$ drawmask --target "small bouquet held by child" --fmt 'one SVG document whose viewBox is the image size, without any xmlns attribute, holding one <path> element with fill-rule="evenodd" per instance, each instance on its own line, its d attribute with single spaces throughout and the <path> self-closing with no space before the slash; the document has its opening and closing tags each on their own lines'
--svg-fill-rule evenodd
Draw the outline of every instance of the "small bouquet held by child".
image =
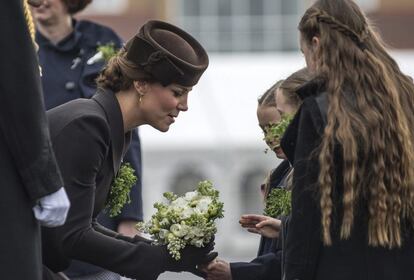
<svg viewBox="0 0 414 280">
<path fill-rule="evenodd" d="M 157 245 L 166 245 L 169 252 L 175 260 L 179 260 L 181 257 L 180 251 L 188 245 L 192 245 L 199 248 L 209 243 L 212 238 L 217 231 L 215 220 L 223 217 L 223 203 L 219 201 L 219 191 L 215 189 L 210 181 L 201 181 L 195 191 L 188 192 L 181 196 L 168 192 L 164 193 L 164 197 L 167 199 L 167 203 L 159 202 L 153 204 L 157 211 L 148 222 L 140 222 L 137 226 L 140 231 L 150 234 Z"/>
</svg>

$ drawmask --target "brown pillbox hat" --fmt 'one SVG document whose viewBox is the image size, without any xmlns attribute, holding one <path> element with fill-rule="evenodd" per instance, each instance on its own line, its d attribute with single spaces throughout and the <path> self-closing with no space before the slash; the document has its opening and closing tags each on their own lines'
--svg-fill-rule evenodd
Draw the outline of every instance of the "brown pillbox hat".
<svg viewBox="0 0 414 280">
<path fill-rule="evenodd" d="M 126 43 L 125 48 L 126 52 L 125 59 L 136 67 L 135 71 L 143 71 L 151 78 L 159 82 L 164 86 L 174 83 L 184 86 L 190 87 L 195 85 L 208 66 L 209 61 L 207 53 L 200 43 L 189 34 L 181 29 L 171 24 L 160 21 L 152 20 L 144 24 L 139 31 L 139 33 L 132 38 Z M 127 75 L 134 79 L 129 70 Z"/>
</svg>

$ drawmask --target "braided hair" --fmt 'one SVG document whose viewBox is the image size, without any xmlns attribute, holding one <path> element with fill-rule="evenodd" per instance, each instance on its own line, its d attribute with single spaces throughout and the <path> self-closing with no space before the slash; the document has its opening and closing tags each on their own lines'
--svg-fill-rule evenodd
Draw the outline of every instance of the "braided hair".
<svg viewBox="0 0 414 280">
<path fill-rule="evenodd" d="M 342 219 L 339 238 L 348 239 L 351 235 L 356 211 L 363 211 L 358 215 L 367 219 L 368 226 L 367 239 L 369 245 L 392 248 L 401 246 L 403 241 L 401 232 L 414 225 L 414 110 L 412 106 L 414 99 L 414 86 L 411 79 L 402 73 L 394 60 L 389 56 L 381 40 L 357 5 L 351 0 L 318 0 L 306 11 L 299 24 L 302 40 L 309 45 L 315 36 L 319 38 L 319 47 L 315 50 L 316 74 L 325 79 L 329 103 L 327 117 L 327 123 L 319 150 L 319 163 L 320 167 L 318 183 L 323 241 L 325 245 L 332 245 L 331 228 L 334 205 L 332 196 L 338 192 L 335 188 L 342 188 Z M 339 162 L 342 167 L 342 178 L 335 175 L 335 166 Z M 335 151 L 340 155 L 339 159 L 334 158 Z"/>
<path fill-rule="evenodd" d="M 35 32 L 36 34 L 35 26 L 29 6 L 28 1 L 29 0 L 24 0 L 23 3 L 23 11 L 24 15 L 30 35 L 34 44 L 36 45 L 35 40 Z"/>
</svg>

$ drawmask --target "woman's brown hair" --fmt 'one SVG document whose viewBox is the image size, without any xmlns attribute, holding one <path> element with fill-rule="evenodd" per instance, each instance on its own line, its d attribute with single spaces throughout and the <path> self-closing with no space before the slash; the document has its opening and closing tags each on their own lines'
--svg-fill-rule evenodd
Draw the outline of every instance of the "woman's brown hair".
<svg viewBox="0 0 414 280">
<path fill-rule="evenodd" d="M 334 187 L 337 180 L 342 180 L 343 190 L 342 204 L 343 212 L 340 234 L 340 239 L 348 239 L 351 234 L 356 209 L 367 209 L 368 225 L 368 245 L 394 248 L 402 245 L 401 230 L 404 224 L 413 225 L 414 221 L 414 152 L 413 148 L 414 114 L 414 87 L 410 78 L 402 73 L 397 64 L 386 51 L 383 44 L 358 6 L 352 0 L 319 0 L 306 11 L 298 26 L 303 40 L 310 46 L 313 37 L 318 37 L 320 43 L 315 52 L 316 64 L 316 71 L 326 82 L 329 104 L 326 126 L 319 153 L 320 172 L 318 181 L 320 194 L 321 217 L 324 244 L 328 245 L 332 244 L 331 231 Z M 335 178 L 334 150 L 340 152 L 343 178 Z"/>
<path fill-rule="evenodd" d="M 133 63 L 124 58 L 126 53 L 125 49 L 121 49 L 117 54 L 110 58 L 108 62 L 100 74 L 96 79 L 97 87 L 103 89 L 109 89 L 116 93 L 117 92 L 123 90 L 128 90 L 133 84 L 134 80 L 144 81 L 150 83 L 156 83 L 155 79 L 151 77 Z M 134 79 L 128 76 L 129 71 L 134 71 L 137 78 Z M 128 67 L 128 72 L 124 71 Z M 143 78 L 138 78 L 139 76 Z"/>
<path fill-rule="evenodd" d="M 125 50 L 121 49 L 115 56 L 111 57 L 106 65 L 99 75 L 96 80 L 97 87 L 103 89 L 109 89 L 113 91 L 113 92 L 117 92 L 121 90 L 126 90 L 130 88 L 133 84 L 133 80 L 128 77 L 121 71 L 120 60 L 125 54 Z"/>
</svg>

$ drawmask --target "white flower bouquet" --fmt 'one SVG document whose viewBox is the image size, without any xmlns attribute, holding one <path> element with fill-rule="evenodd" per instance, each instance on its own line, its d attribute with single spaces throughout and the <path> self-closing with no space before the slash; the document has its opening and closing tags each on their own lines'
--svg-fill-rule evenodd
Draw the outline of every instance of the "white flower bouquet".
<svg viewBox="0 0 414 280">
<path fill-rule="evenodd" d="M 212 187 L 212 183 L 208 181 L 201 181 L 195 191 L 185 193 L 182 197 L 169 192 L 164 193 L 164 197 L 167 199 L 167 203 L 158 202 L 153 205 L 158 210 L 151 218 L 150 222 L 140 222 L 137 227 L 141 231 L 150 234 L 153 239 L 155 244 L 162 245 L 166 245 L 169 252 L 174 259 L 179 260 L 181 257 L 180 250 L 184 249 L 186 245 L 192 245 L 198 247 L 202 247 L 209 242 L 217 231 L 215 220 L 223 217 L 223 203 L 219 201 L 219 191 Z"/>
</svg>

